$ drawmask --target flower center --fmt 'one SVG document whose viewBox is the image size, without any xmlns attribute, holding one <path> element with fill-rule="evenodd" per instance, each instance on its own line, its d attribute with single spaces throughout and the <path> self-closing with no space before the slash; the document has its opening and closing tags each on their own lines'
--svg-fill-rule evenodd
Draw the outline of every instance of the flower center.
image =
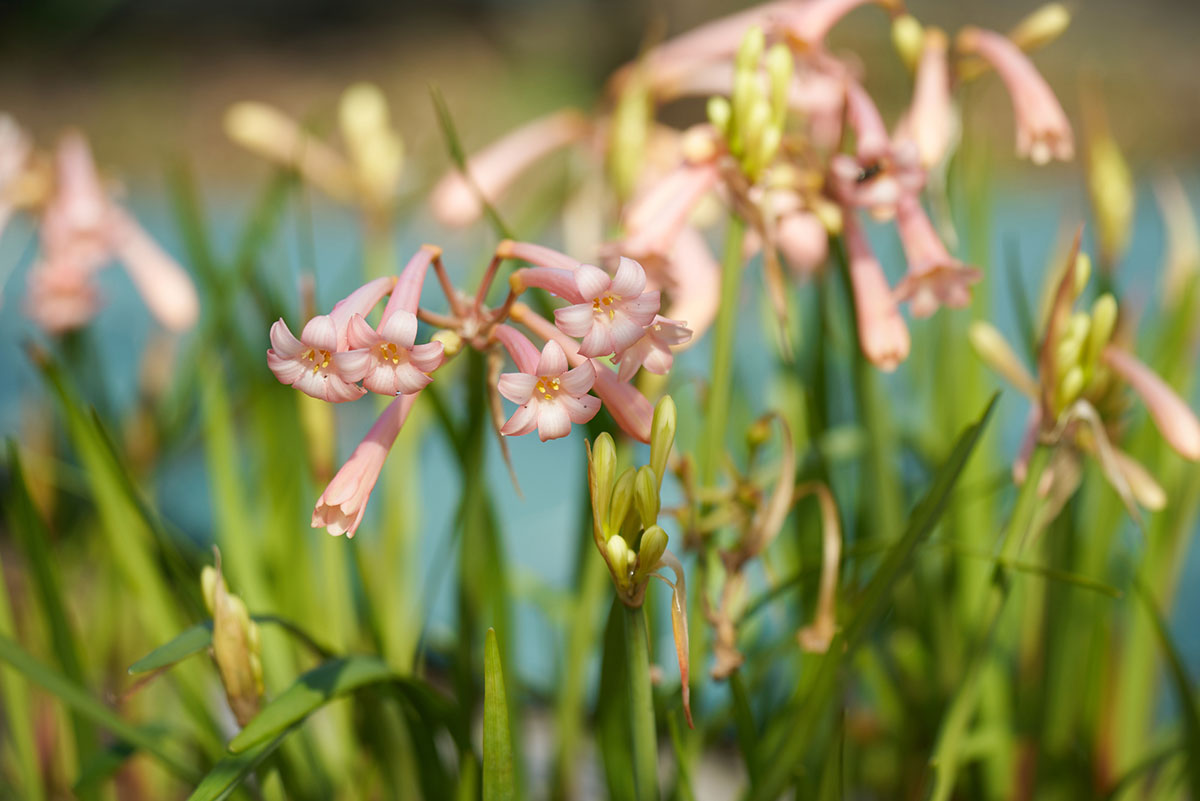
<svg viewBox="0 0 1200 801">
<path fill-rule="evenodd" d="M 378 345 L 379 357 L 381 361 L 389 361 L 394 365 L 398 365 L 401 360 L 401 349 L 394 344 L 389 342 L 385 342 Z"/>
<path fill-rule="evenodd" d="M 548 401 L 553 399 L 554 395 L 560 390 L 560 379 L 556 377 L 541 376 L 536 385 L 536 392 L 541 395 L 543 399 Z"/>
<path fill-rule="evenodd" d="M 593 309 L 594 313 L 601 313 L 606 311 L 611 319 L 615 317 L 615 309 L 612 308 L 616 301 L 614 296 L 607 293 L 599 297 L 593 299 Z"/>
<path fill-rule="evenodd" d="M 312 373 L 316 374 L 319 370 L 328 368 L 331 360 L 331 352 L 321 349 L 309 348 L 303 352 L 301 358 L 309 362 L 312 366 Z"/>
</svg>

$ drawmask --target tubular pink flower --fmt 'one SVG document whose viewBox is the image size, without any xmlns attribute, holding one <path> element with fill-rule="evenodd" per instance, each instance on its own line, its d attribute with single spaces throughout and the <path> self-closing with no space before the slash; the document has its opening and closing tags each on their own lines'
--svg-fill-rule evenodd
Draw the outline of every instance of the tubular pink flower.
<svg viewBox="0 0 1200 801">
<path fill-rule="evenodd" d="M 910 338 L 880 264 L 873 253 L 863 231 L 853 213 L 849 212 L 844 216 L 845 236 L 849 258 L 849 270 L 855 304 L 860 347 L 868 360 L 885 371 L 892 372 L 907 356 L 910 349 Z"/>
<path fill-rule="evenodd" d="M 1141 397 L 1157 427 L 1168 444 L 1182 456 L 1193 461 L 1200 461 L 1200 422 L 1184 401 L 1156 374 L 1134 356 L 1116 347 L 1108 346 L 1103 350 L 1103 358 L 1106 364 L 1125 380 Z"/>
<path fill-rule="evenodd" d="M 152 314 L 169 330 L 180 332 L 193 327 L 199 316 L 199 302 L 194 286 L 182 267 L 157 244 L 132 217 L 118 207 L 111 210 L 112 246 Z"/>
<path fill-rule="evenodd" d="M 672 348 L 686 343 L 692 336 L 692 332 L 683 321 L 674 320 L 657 315 L 651 324 L 645 328 L 641 337 L 614 360 L 619 364 L 618 380 L 622 382 L 630 382 L 640 366 L 648 371 L 658 375 L 665 375 L 673 365 L 674 356 Z"/>
<path fill-rule="evenodd" d="M 948 39 L 941 30 L 929 29 L 925 33 L 922 54 L 916 70 L 914 91 L 911 107 L 899 127 L 899 138 L 910 138 L 916 145 L 921 165 L 927 169 L 941 162 L 946 154 L 955 135 L 956 125 L 950 90 L 950 77 L 948 61 Z"/>
<path fill-rule="evenodd" d="M 387 406 L 348 460 L 339 470 L 321 495 L 313 512 L 311 524 L 313 528 L 325 527 L 330 535 L 352 537 L 362 520 L 369 497 L 378 479 L 384 463 L 416 399 L 416 394 L 399 396 Z"/>
<path fill-rule="evenodd" d="M 438 341 L 416 346 L 415 342 L 418 326 L 416 315 L 421 291 L 430 261 L 440 253 L 440 249 L 426 245 L 416 253 L 402 272 L 385 307 L 378 328 L 372 329 L 362 314 L 354 313 L 348 322 L 347 341 L 350 350 L 342 358 L 343 375 L 350 380 L 362 379 L 365 389 L 380 394 L 391 395 L 416 393 L 431 382 L 429 374 L 441 365 L 444 345 Z"/>
<path fill-rule="evenodd" d="M 785 261 L 793 273 L 799 277 L 811 277 L 824 262 L 828 256 L 828 234 L 824 226 L 816 215 L 809 211 L 801 209 L 783 215 L 778 219 L 776 241 Z"/>
<path fill-rule="evenodd" d="M 306 324 L 298 340 L 281 318 L 269 329 L 272 348 L 267 351 L 268 365 L 279 381 L 318 399 L 336 403 L 356 400 L 367 392 L 354 383 L 362 378 L 364 363 L 362 353 L 348 350 L 348 328 L 352 317 L 368 313 L 396 284 L 395 277 L 384 277 L 367 283 L 336 304 L 330 314 L 316 316 Z"/>
<path fill-rule="evenodd" d="M 508 326 L 499 326 L 496 333 L 523 371 L 501 375 L 498 384 L 499 394 L 520 406 L 501 428 L 501 435 L 518 436 L 530 433 L 536 428 L 542 441 L 564 437 L 570 433 L 571 423 L 587 423 L 600 408 L 600 400 L 587 394 L 595 382 L 596 374 L 590 361 L 568 370 L 568 361 L 561 345 L 553 339 L 547 342 L 532 370 L 528 369 L 530 359 L 529 348 L 515 344 L 515 339 L 524 337 Z"/>
<path fill-rule="evenodd" d="M 891 141 L 880 115 L 873 101 L 860 84 L 852 80 L 847 82 L 846 94 L 847 116 L 856 136 L 856 155 L 837 154 L 830 161 L 831 183 L 836 194 L 843 203 L 868 209 L 875 220 L 884 221 L 894 216 L 896 205 L 904 194 L 918 192 L 925 184 L 925 173 L 920 164 L 916 144 L 909 140 Z"/>
<path fill-rule="evenodd" d="M 564 109 L 537 119 L 511 132 L 469 158 L 465 167 L 475 185 L 457 170 L 445 175 L 434 188 L 430 201 L 433 214 L 438 221 L 452 227 L 466 226 L 478 220 L 483 211 L 476 188 L 489 203 L 494 203 L 521 174 L 554 151 L 588 135 L 590 127 L 585 117 L 573 109 Z"/>
<path fill-rule="evenodd" d="M 1019 156 L 1028 157 L 1036 164 L 1046 164 L 1054 157 L 1067 162 L 1074 156 L 1074 140 L 1070 124 L 1054 92 L 1026 55 L 1012 42 L 1001 34 L 973 27 L 963 28 L 958 38 L 959 49 L 967 53 L 976 53 L 991 65 L 1004 83 L 1012 101 L 1017 130 L 1017 152 Z"/>
<path fill-rule="evenodd" d="M 967 307 L 971 301 L 970 285 L 979 281 L 982 276 L 979 270 L 965 265 L 951 256 L 937 235 L 918 199 L 912 195 L 904 195 L 898 204 L 896 223 L 908 264 L 908 272 L 894 291 L 897 302 L 910 301 L 913 315 L 919 318 L 931 316 L 941 305 L 957 308 Z"/>
<path fill-rule="evenodd" d="M 656 291 L 645 292 L 646 276 L 640 263 L 622 256 L 615 276 L 610 276 L 603 269 L 590 265 L 582 265 L 574 273 L 575 284 L 582 302 L 555 310 L 555 321 L 559 329 L 568 335 L 583 339 L 578 352 L 586 357 L 597 357 L 620 353 L 637 341 L 645 327 L 652 322 L 660 307 L 660 293 Z"/>
<path fill-rule="evenodd" d="M 538 244 L 508 240 L 504 240 L 497 246 L 496 253 L 503 258 L 523 260 L 535 266 L 563 270 L 572 271 L 580 265 L 579 261 L 563 253 Z"/>
<path fill-rule="evenodd" d="M 613 418 L 626 433 L 644 443 L 649 443 L 653 414 L 653 408 L 648 399 L 630 383 L 620 381 L 615 373 L 604 365 L 580 355 L 578 343 L 546 320 L 518 303 L 514 308 L 512 316 L 541 338 L 559 343 L 571 364 L 591 363 L 595 372 L 595 382 L 592 389 L 603 402 Z M 498 334 L 506 326 L 500 326 L 496 329 Z M 536 349 L 529 347 L 536 355 Z M 519 362 L 514 353 L 514 360 Z"/>
<path fill-rule="evenodd" d="M 719 169 L 712 163 L 682 165 L 666 175 L 629 205 L 624 220 L 626 235 L 620 250 L 634 258 L 652 256 L 666 256 L 672 249 L 695 207 L 715 186 L 719 177 Z"/>
</svg>

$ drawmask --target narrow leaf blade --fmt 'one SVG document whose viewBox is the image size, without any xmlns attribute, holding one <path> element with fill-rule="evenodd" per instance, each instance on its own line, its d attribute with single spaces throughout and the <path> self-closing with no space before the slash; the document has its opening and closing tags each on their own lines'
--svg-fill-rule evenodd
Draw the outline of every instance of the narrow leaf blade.
<svg viewBox="0 0 1200 801">
<path fill-rule="evenodd" d="M 489 628 L 486 636 L 485 655 L 485 685 L 483 751 L 483 801 L 511 801 L 515 796 L 513 758 L 507 702 L 500 654 L 494 629 Z"/>
</svg>

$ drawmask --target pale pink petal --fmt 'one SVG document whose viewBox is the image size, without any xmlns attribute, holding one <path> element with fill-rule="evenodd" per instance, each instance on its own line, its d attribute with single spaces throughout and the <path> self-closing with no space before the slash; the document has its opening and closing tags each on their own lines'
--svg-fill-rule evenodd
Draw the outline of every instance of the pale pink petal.
<svg viewBox="0 0 1200 801">
<path fill-rule="evenodd" d="M 413 346 L 408 354 L 412 364 L 418 369 L 426 373 L 430 373 L 440 367 L 443 359 L 444 345 L 440 342 L 432 342 Z"/>
<path fill-rule="evenodd" d="M 664 375 L 668 373 L 673 365 L 674 356 L 670 348 L 654 343 L 648 350 L 642 362 L 642 366 L 649 372 L 658 375 Z"/>
<path fill-rule="evenodd" d="M 1200 461 L 1200 421 L 1184 401 L 1153 371 L 1131 354 L 1109 345 L 1103 352 L 1104 361 L 1140 395 L 1157 427 L 1168 444 L 1182 456 L 1193 461 Z"/>
<path fill-rule="evenodd" d="M 648 325 L 659 311 L 661 303 L 660 291 L 652 291 L 643 293 L 634 297 L 627 297 L 619 302 L 618 307 L 619 311 L 623 313 L 640 326 Z"/>
<path fill-rule="evenodd" d="M 546 441 L 567 436 L 571 429 L 571 419 L 565 407 L 556 400 L 538 404 L 537 423 L 538 433 L 540 441 Z"/>
<path fill-rule="evenodd" d="M 639 323 L 627 316 L 619 313 L 611 322 L 609 326 L 613 350 L 619 354 L 642 338 L 646 326 L 653 318 L 653 313 L 645 322 Z M 581 346 L 581 353 L 588 355 Z"/>
<path fill-rule="evenodd" d="M 629 258 L 621 257 L 617 271 L 611 281 L 610 292 L 623 298 L 634 298 L 638 296 L 644 291 L 646 284 L 645 271 L 639 263 Z"/>
<path fill-rule="evenodd" d="M 636 439 L 649 444 L 653 412 L 653 408 L 648 399 L 631 384 L 619 381 L 616 374 L 602 364 L 596 364 L 596 380 L 592 390 L 604 403 L 610 414 L 621 428 Z"/>
<path fill-rule="evenodd" d="M 391 380 L 391 391 L 395 394 L 413 394 L 428 386 L 432 379 L 411 363 L 404 362 L 386 369 L 392 373 Z"/>
<path fill-rule="evenodd" d="M 523 268 L 517 275 L 522 286 L 543 289 L 571 303 L 578 304 L 584 302 L 585 298 L 579 294 L 579 290 L 576 284 L 575 271 L 548 267 Z M 591 298 L 586 299 L 590 303 Z"/>
<path fill-rule="evenodd" d="M 594 311 L 591 302 L 575 304 L 561 308 L 554 311 L 556 325 L 561 331 L 569 336 L 580 337 L 587 335 L 594 325 Z"/>
<path fill-rule="evenodd" d="M 268 350 L 267 355 L 268 366 L 279 382 L 288 386 L 292 386 L 310 370 L 305 364 L 294 358 L 281 356 L 273 350 Z"/>
<path fill-rule="evenodd" d="M 564 350 L 558 342 L 551 340 L 544 345 L 535 371 L 535 375 L 551 377 L 559 376 L 568 370 L 568 363 Z"/>
<path fill-rule="evenodd" d="M 346 338 L 348 348 L 359 349 L 373 347 L 384 340 L 370 325 L 362 315 L 356 314 L 351 316 L 347 325 Z"/>
<path fill-rule="evenodd" d="M 496 327 L 495 332 L 496 337 L 506 349 L 521 372 L 532 374 L 536 373 L 540 355 L 539 351 L 529 339 L 514 328 L 505 324 Z"/>
<path fill-rule="evenodd" d="M 501 434 L 507 436 L 520 436 L 530 433 L 538 426 L 538 401 L 530 401 L 517 408 L 509 419 L 501 428 Z"/>
<path fill-rule="evenodd" d="M 526 373 L 504 373 L 499 378 L 497 388 L 503 397 L 517 404 L 525 404 L 531 399 L 539 376 Z"/>
<path fill-rule="evenodd" d="M 591 301 L 610 289 L 612 279 L 605 271 L 595 266 L 583 264 L 575 272 L 575 282 L 578 290 L 584 302 Z"/>
<path fill-rule="evenodd" d="M 366 317 L 379 301 L 393 289 L 397 280 L 395 276 L 385 276 L 366 283 L 355 290 L 345 298 L 335 304 L 329 316 L 335 325 L 341 337 L 345 336 L 344 330 L 350 319 L 355 313 Z M 336 348 L 326 348 L 332 351 Z"/>
<path fill-rule="evenodd" d="M 582 396 L 592 388 L 596 378 L 595 369 L 589 360 L 582 364 L 564 373 L 559 381 L 563 393 L 572 396 Z"/>
<path fill-rule="evenodd" d="M 305 345 L 322 350 L 333 352 L 338 351 L 338 330 L 332 318 L 328 315 L 318 315 L 307 323 L 302 331 L 300 339 Z"/>
<path fill-rule="evenodd" d="M 579 354 L 590 358 L 601 357 L 613 354 L 616 350 L 611 328 L 608 324 L 597 323 L 593 325 L 579 345 Z"/>
<path fill-rule="evenodd" d="M 809 0 L 805 2 L 793 4 L 794 13 L 785 18 L 789 38 L 807 48 L 814 49 L 822 45 L 826 36 L 836 23 L 852 10 L 869 2 L 876 2 L 880 0 Z"/>
<path fill-rule="evenodd" d="M 352 383 L 360 381 L 371 371 L 375 361 L 374 357 L 369 350 L 362 348 L 332 354 L 331 361 L 334 372 L 346 381 Z"/>
<path fill-rule="evenodd" d="M 415 314 L 403 309 L 398 309 L 381 321 L 378 332 L 383 340 L 404 348 L 409 348 L 414 345 L 418 328 L 418 322 Z"/>
<path fill-rule="evenodd" d="M 584 424 L 588 422 L 594 417 L 601 407 L 601 402 L 598 398 L 588 395 L 577 397 L 562 395 L 556 400 L 566 411 L 571 422 L 575 424 Z"/>
<path fill-rule="evenodd" d="M 280 318 L 270 327 L 270 341 L 273 349 L 281 358 L 289 359 L 299 355 L 305 348 L 304 344 L 292 335 L 284 320 Z"/>
</svg>

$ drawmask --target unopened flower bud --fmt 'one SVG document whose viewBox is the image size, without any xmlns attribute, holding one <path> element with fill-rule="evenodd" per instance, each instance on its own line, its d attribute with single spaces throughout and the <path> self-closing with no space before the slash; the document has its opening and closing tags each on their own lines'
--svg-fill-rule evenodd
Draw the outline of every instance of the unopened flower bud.
<svg viewBox="0 0 1200 801">
<path fill-rule="evenodd" d="M 837 204 L 824 198 L 818 198 L 812 205 L 812 210 L 828 233 L 835 236 L 840 235 L 843 228 L 843 213 L 841 207 Z"/>
<path fill-rule="evenodd" d="M 1092 100 L 1095 110 L 1085 115 L 1087 188 L 1096 224 L 1097 245 L 1102 265 L 1110 270 L 1125 252 L 1131 233 L 1136 201 L 1132 173 L 1115 139 L 1109 131 L 1107 121 L 1098 100 Z"/>
<path fill-rule="evenodd" d="M 1078 398 L 1084 389 L 1085 377 L 1082 369 L 1078 364 L 1068 369 L 1059 385 L 1059 391 L 1058 395 L 1060 411 L 1068 406 Z"/>
<path fill-rule="evenodd" d="M 1110 340 L 1114 331 L 1118 315 L 1118 305 L 1112 294 L 1106 293 L 1097 299 L 1093 305 L 1087 350 L 1089 357 L 1093 361 L 1098 358 L 1104 347 Z"/>
<path fill-rule="evenodd" d="M 403 160 L 403 143 L 391 128 L 386 100 L 381 90 L 373 84 L 359 83 L 350 87 L 343 93 L 339 108 L 339 119 L 343 135 L 355 166 L 358 183 L 373 201 L 385 201 L 394 194 L 399 181 Z"/>
<path fill-rule="evenodd" d="M 782 126 L 787 112 L 787 102 L 794 66 L 791 50 L 784 44 L 774 44 L 768 51 L 766 55 L 766 66 L 771 88 L 771 99 L 772 121 L 775 126 Z"/>
<path fill-rule="evenodd" d="M 702 164 L 711 162 L 716 156 L 718 152 L 718 147 L 711 130 L 705 125 L 695 125 L 684 132 L 681 144 L 682 157 L 690 164 Z M 729 105 L 723 98 L 715 97 L 710 99 L 710 107 L 713 100 L 718 101 L 718 105 L 723 104 L 726 124 L 728 123 Z M 717 122 L 711 120 L 715 128 Z"/>
<path fill-rule="evenodd" d="M 709 97 L 706 108 L 708 118 L 715 128 L 724 135 L 728 135 L 732 116 L 732 107 L 726 98 L 718 96 Z"/>
<path fill-rule="evenodd" d="M 1040 48 L 1052 42 L 1064 33 L 1071 21 L 1071 15 L 1066 5 L 1060 2 L 1053 2 L 1045 5 L 1031 13 L 1009 32 L 1009 38 L 1022 50 L 1028 51 Z"/>
<path fill-rule="evenodd" d="M 212 652 L 231 709 L 239 724 L 244 726 L 257 714 L 263 689 L 260 643 L 257 627 L 251 619 L 243 601 L 228 591 L 219 569 L 207 566 L 201 572 L 201 583 L 205 602 L 213 617 Z"/>
<path fill-rule="evenodd" d="M 611 435 L 606 432 L 599 435 L 589 451 L 589 479 L 591 483 L 591 493 L 594 519 L 602 530 L 608 517 L 616 474 L 616 456 L 615 447 Z"/>
<path fill-rule="evenodd" d="M 735 69 L 739 72 L 748 72 L 756 70 L 762 57 L 765 45 L 765 35 L 763 29 L 757 25 L 747 30 L 743 37 L 736 56 Z"/>
<path fill-rule="evenodd" d="M 653 525 L 646 529 L 642 536 L 637 556 L 637 570 L 634 578 L 635 582 L 640 582 L 656 569 L 668 545 L 668 537 L 665 531 L 658 525 Z"/>
<path fill-rule="evenodd" d="M 431 338 L 431 341 L 443 344 L 443 357 L 447 360 L 458 354 L 461 350 L 464 344 L 461 335 L 454 331 L 447 329 L 436 331 Z"/>
<path fill-rule="evenodd" d="M 920 22 L 910 14 L 905 13 L 898 16 L 892 21 L 891 36 L 893 45 L 901 59 L 910 72 L 914 72 L 922 53 L 924 42 L 924 31 Z"/>
<path fill-rule="evenodd" d="M 969 342 L 979 358 L 1020 391 L 1030 397 L 1037 397 L 1039 393 L 1038 386 L 1007 342 L 995 327 L 984 321 L 973 322 L 968 331 Z"/>
<path fill-rule="evenodd" d="M 656 403 L 651 427 L 650 460 L 649 464 L 657 479 L 657 487 L 661 489 L 662 480 L 665 475 L 677 428 L 677 411 L 675 403 L 669 395 L 665 395 Z"/>
<path fill-rule="evenodd" d="M 1077 258 L 1075 276 L 1075 285 L 1074 289 L 1076 297 L 1082 294 L 1090 278 L 1092 267 L 1091 257 L 1087 253 L 1080 252 Z"/>
<path fill-rule="evenodd" d="M 658 492 L 658 481 L 652 468 L 648 466 L 642 466 L 636 471 L 634 483 L 634 506 L 642 529 L 644 529 L 656 523 L 660 504 Z"/>
<path fill-rule="evenodd" d="M 606 542 L 606 557 L 613 571 L 619 586 L 623 588 L 627 587 L 629 583 L 629 557 L 631 553 L 625 540 L 620 536 L 613 536 Z"/>
<path fill-rule="evenodd" d="M 607 523 L 603 529 L 605 538 L 607 539 L 620 532 L 633 502 L 634 489 L 635 469 L 631 467 L 621 473 L 616 480 L 614 485 Z"/>
</svg>

